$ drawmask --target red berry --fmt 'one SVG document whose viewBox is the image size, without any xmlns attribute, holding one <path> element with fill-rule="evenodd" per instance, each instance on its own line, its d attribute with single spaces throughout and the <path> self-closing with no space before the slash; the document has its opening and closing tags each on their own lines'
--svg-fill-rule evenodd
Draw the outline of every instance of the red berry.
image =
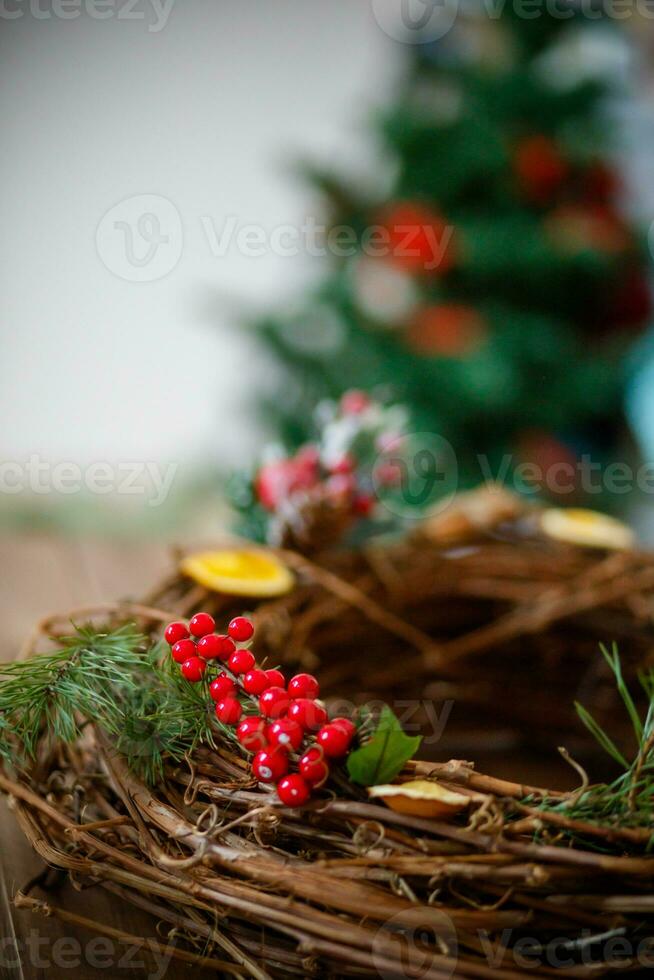
<svg viewBox="0 0 654 980">
<path fill-rule="evenodd" d="M 218 658 L 221 652 L 221 643 L 219 637 L 215 634 L 209 634 L 200 638 L 197 642 L 197 654 L 206 660 Z"/>
<path fill-rule="evenodd" d="M 295 721 L 289 718 L 280 718 L 272 723 L 269 727 L 268 732 L 268 738 L 271 745 L 279 745 L 289 749 L 298 750 L 302 743 L 304 734 L 300 725 Z"/>
<path fill-rule="evenodd" d="M 319 747 L 313 746 L 307 750 L 299 760 L 299 770 L 304 779 L 313 786 L 317 787 L 322 786 L 329 776 L 329 766 L 325 758 L 323 750 Z"/>
<path fill-rule="evenodd" d="M 206 669 L 206 664 L 200 657 L 192 656 L 183 663 L 181 667 L 181 671 L 184 677 L 189 681 L 193 683 L 201 681 Z"/>
<path fill-rule="evenodd" d="M 196 656 L 196 647 L 194 642 L 189 638 L 178 640 L 172 647 L 171 652 L 173 659 L 178 663 L 182 664 L 187 660 Z"/>
<path fill-rule="evenodd" d="M 265 671 L 258 669 L 252 669 L 245 674 L 242 680 L 243 687 L 246 692 L 252 695 L 258 696 L 271 686 Z"/>
<path fill-rule="evenodd" d="M 281 779 L 277 785 L 277 793 L 280 800 L 284 805 L 291 807 L 304 805 L 309 800 L 311 793 L 311 789 L 308 783 L 299 774 L 291 774 Z"/>
<path fill-rule="evenodd" d="M 370 398 L 366 393 L 360 390 L 353 389 L 346 392 L 342 395 L 340 403 L 341 411 L 345 414 L 361 414 L 370 404 Z"/>
<path fill-rule="evenodd" d="M 241 745 L 249 751 L 255 751 L 263 748 L 267 745 L 266 730 L 266 724 L 263 718 L 256 716 L 245 717 L 239 725 L 236 732 L 237 738 Z"/>
<path fill-rule="evenodd" d="M 236 690 L 235 682 L 225 674 L 221 673 L 212 681 L 209 688 L 210 694 L 212 699 L 217 702 L 227 697 L 233 696 Z"/>
<path fill-rule="evenodd" d="M 211 646 L 214 646 L 217 651 L 216 656 L 223 661 L 227 661 L 231 655 L 236 649 L 236 647 L 232 639 L 225 634 L 216 634 L 215 637 L 216 642 L 215 644 L 213 635 L 206 638 L 212 641 Z"/>
<path fill-rule="evenodd" d="M 219 721 L 226 725 L 236 725 L 240 720 L 242 713 L 242 706 L 236 698 L 228 696 L 216 703 L 215 710 L 215 714 Z"/>
<path fill-rule="evenodd" d="M 321 728 L 316 737 L 317 744 L 321 747 L 328 758 L 339 758 L 346 755 L 350 745 L 351 738 L 342 726 L 327 724 Z"/>
<path fill-rule="evenodd" d="M 265 673 L 268 679 L 269 686 L 280 687 L 285 690 L 286 684 L 285 677 L 279 669 L 267 669 Z"/>
<path fill-rule="evenodd" d="M 228 665 L 232 672 L 238 675 L 248 673 L 255 665 L 256 661 L 254 656 L 249 650 L 243 649 L 237 649 L 230 657 L 228 661 Z"/>
<path fill-rule="evenodd" d="M 254 627 L 251 621 L 244 617 L 239 616 L 232 619 L 228 626 L 228 632 L 231 638 L 237 642 L 244 642 L 250 640 L 254 633 Z"/>
<path fill-rule="evenodd" d="M 361 517 L 366 517 L 370 515 L 374 509 L 376 501 L 373 495 L 362 493 L 357 495 L 353 503 L 353 507 L 355 514 Z"/>
<path fill-rule="evenodd" d="M 181 622 L 172 622 L 165 628 L 164 637 L 166 641 L 171 647 L 179 641 L 189 637 L 189 633 L 185 624 Z"/>
<path fill-rule="evenodd" d="M 319 702 L 304 698 L 291 701 L 288 711 L 288 716 L 299 723 L 303 730 L 308 732 L 320 729 L 327 721 L 327 714 L 324 708 Z"/>
<path fill-rule="evenodd" d="M 355 724 L 349 719 L 345 717 L 337 717 L 329 721 L 331 725 L 340 727 L 348 734 L 350 738 L 353 738 L 357 730 Z"/>
<path fill-rule="evenodd" d="M 314 676 L 307 673 L 301 673 L 292 677 L 288 684 L 288 693 L 293 698 L 308 698 L 313 699 L 319 697 L 319 684 L 317 680 Z"/>
<path fill-rule="evenodd" d="M 289 762 L 287 752 L 282 748 L 276 745 L 276 747 L 263 749 L 256 754 L 252 762 L 252 769 L 255 776 L 259 781 L 264 783 L 275 782 L 287 773 Z"/>
<path fill-rule="evenodd" d="M 271 687 L 262 693 L 259 699 L 259 706 L 261 714 L 269 718 L 278 718 L 285 714 L 288 709 L 290 701 L 288 694 L 282 687 Z"/>
<path fill-rule="evenodd" d="M 212 616 L 204 612 L 200 612 L 193 616 L 189 623 L 189 629 L 191 634 L 197 637 L 202 637 L 215 631 L 215 622 Z"/>
<path fill-rule="evenodd" d="M 330 473 L 340 475 L 352 473 L 356 466 L 356 462 L 350 454 L 345 453 L 330 463 L 328 468 Z"/>
</svg>

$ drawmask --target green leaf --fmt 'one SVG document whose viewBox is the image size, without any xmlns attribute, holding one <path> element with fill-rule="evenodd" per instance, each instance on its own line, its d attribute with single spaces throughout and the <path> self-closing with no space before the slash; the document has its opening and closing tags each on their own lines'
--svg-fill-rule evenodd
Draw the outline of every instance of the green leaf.
<svg viewBox="0 0 654 980">
<path fill-rule="evenodd" d="M 376 785 L 390 781 L 399 773 L 406 762 L 415 754 L 421 743 L 421 736 L 409 737 L 403 731 L 397 718 L 390 708 L 384 705 L 375 732 L 365 744 L 350 754 L 347 761 L 348 773 L 353 782 L 366 786 Z"/>
</svg>

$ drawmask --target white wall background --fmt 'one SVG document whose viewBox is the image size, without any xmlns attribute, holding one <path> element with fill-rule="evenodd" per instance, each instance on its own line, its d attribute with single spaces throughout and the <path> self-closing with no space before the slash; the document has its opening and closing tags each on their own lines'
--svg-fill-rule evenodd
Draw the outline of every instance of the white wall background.
<svg viewBox="0 0 654 980">
<path fill-rule="evenodd" d="M 167 24 L 157 33 L 151 0 L 137 0 L 132 17 L 117 17 L 124 0 L 118 0 L 105 21 L 83 14 L 85 0 L 51 9 L 46 0 L 4 0 L 15 19 L 0 16 L 0 413 L 5 421 L 0 439 L 2 459 L 21 459 L 38 452 L 46 460 L 174 460 L 186 467 L 208 458 L 230 464 L 248 458 L 256 437 L 242 410 L 251 402 L 252 351 L 239 335 L 220 328 L 231 318 L 236 304 L 273 304 L 310 273 L 306 259 L 240 256 L 234 247 L 222 259 L 213 256 L 200 220 L 208 217 L 219 230 L 227 214 L 269 229 L 282 222 L 299 222 L 312 205 L 310 193 L 289 169 L 306 152 L 346 169 L 365 158 L 365 122 L 373 104 L 383 101 L 402 53 L 375 23 L 368 3 L 334 0 L 175 0 Z M 102 216 L 118 202 L 133 195 L 158 194 L 172 202 L 182 218 L 183 248 L 178 264 L 167 276 L 152 282 L 131 282 L 109 272 L 98 254 L 94 237 Z"/>
</svg>

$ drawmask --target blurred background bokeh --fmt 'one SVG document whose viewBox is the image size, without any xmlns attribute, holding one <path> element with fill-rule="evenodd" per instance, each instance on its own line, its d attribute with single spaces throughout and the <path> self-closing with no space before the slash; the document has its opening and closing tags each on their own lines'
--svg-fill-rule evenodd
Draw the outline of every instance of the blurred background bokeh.
<svg viewBox="0 0 654 980">
<path fill-rule="evenodd" d="M 227 520 L 222 483 L 232 468 L 248 465 L 272 436 L 300 444 L 311 404 L 345 386 L 374 386 L 416 409 L 416 428 L 444 433 L 462 454 L 489 451 L 495 467 L 505 451 L 546 464 L 585 455 L 637 468 L 654 454 L 654 341 L 650 332 L 650 226 L 654 216 L 654 80 L 651 18 L 635 4 L 629 18 L 598 20 L 592 4 L 567 17 L 528 21 L 511 10 L 483 12 L 415 1 L 403 23 L 392 0 L 331 3 L 139 0 L 135 5 L 9 0 L 0 15 L 2 282 L 2 484 L 0 518 L 6 527 L 135 536 L 210 533 Z M 357 237 L 372 223 L 454 229 L 454 254 L 429 280 L 410 263 L 330 256 L 307 228 L 331 222 L 351 224 Z M 628 513 L 652 541 L 647 514 L 649 485 L 601 504 Z"/>
</svg>

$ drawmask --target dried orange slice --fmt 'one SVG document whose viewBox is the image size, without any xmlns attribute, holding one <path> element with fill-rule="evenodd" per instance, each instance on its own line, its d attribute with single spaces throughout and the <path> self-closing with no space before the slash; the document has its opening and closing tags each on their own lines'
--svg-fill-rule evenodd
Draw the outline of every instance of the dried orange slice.
<svg viewBox="0 0 654 980">
<path fill-rule="evenodd" d="M 466 808 L 470 802 L 470 797 L 448 790 L 433 781 L 423 780 L 414 780 L 399 784 L 392 784 L 369 787 L 368 792 L 371 797 L 382 799 L 391 809 L 404 814 L 422 817 L 449 817 Z"/>
<path fill-rule="evenodd" d="M 181 572 L 206 588 L 216 592 L 232 595 L 266 598 L 282 595 L 288 592 L 293 588 L 295 580 L 293 574 L 276 556 L 264 550 L 229 549 L 190 554 L 179 563 Z"/>
<path fill-rule="evenodd" d="M 540 525 L 543 532 L 553 539 L 581 546 L 617 550 L 628 550 L 634 546 L 635 540 L 633 531 L 621 521 L 599 512 L 580 508 L 551 508 L 543 512 L 540 519 Z"/>
</svg>

